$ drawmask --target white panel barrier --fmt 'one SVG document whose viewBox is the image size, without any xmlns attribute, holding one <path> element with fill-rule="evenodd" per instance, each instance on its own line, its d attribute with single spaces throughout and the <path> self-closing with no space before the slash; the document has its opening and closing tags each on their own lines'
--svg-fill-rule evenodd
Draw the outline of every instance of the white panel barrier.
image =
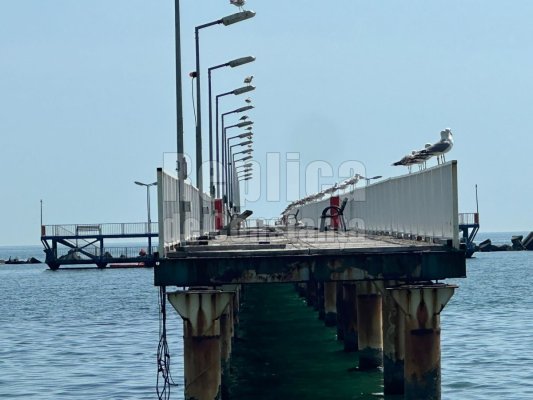
<svg viewBox="0 0 533 400">
<path fill-rule="evenodd" d="M 457 175 L 457 161 L 452 161 L 441 165 L 418 172 L 389 179 L 339 195 L 341 203 L 344 198 L 348 198 L 348 202 L 344 211 L 344 218 L 348 229 L 375 234 L 380 234 L 426 240 L 451 240 L 455 247 L 459 247 Z M 288 212 L 293 215 L 299 208 L 298 220 L 304 223 L 309 227 L 319 227 L 322 211 L 330 205 L 330 198 L 303 205 Z"/>
<path fill-rule="evenodd" d="M 162 256 L 175 246 L 180 243 L 180 219 L 178 203 L 178 182 L 177 178 L 168 174 L 159 167 L 157 171 L 158 191 L 159 245 L 159 251 Z M 207 208 L 205 216 L 203 229 L 200 229 L 200 206 L 199 202 L 200 196 L 198 189 L 187 183 L 184 183 L 184 200 L 186 204 L 184 219 L 184 233 L 183 235 L 185 240 L 198 235 L 214 230 L 213 203 L 211 199 L 208 195 L 204 194 L 204 208 Z"/>
</svg>

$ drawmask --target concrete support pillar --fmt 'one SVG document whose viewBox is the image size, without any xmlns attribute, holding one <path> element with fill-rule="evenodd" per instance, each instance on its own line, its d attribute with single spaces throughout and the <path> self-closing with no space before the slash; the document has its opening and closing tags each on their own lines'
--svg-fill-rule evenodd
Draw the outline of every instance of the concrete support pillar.
<svg viewBox="0 0 533 400">
<path fill-rule="evenodd" d="M 222 399 L 228 399 L 228 386 L 230 367 L 230 361 L 232 349 L 232 345 L 235 332 L 235 325 L 234 321 L 236 304 L 240 301 L 238 300 L 239 286 L 241 285 L 222 285 L 221 289 L 225 292 L 232 294 L 232 298 L 220 318 L 221 353 L 221 371 L 222 373 L 221 388 Z"/>
<path fill-rule="evenodd" d="M 371 281 L 357 282 L 357 305 L 358 329 L 359 369 L 364 370 L 377 368 L 383 365 L 382 315 L 382 301 L 381 296 Z"/>
<path fill-rule="evenodd" d="M 358 321 L 357 308 L 356 283 L 347 283 L 343 285 L 343 322 L 344 352 L 354 352 L 358 350 Z"/>
<path fill-rule="evenodd" d="M 230 375 L 230 361 L 232 349 L 232 342 L 234 329 L 233 324 L 233 305 L 231 299 L 230 302 L 220 317 L 220 346 L 221 368 L 221 399 L 229 399 L 228 386 Z"/>
<path fill-rule="evenodd" d="M 324 282 L 318 282 L 317 285 L 317 302 L 315 306 L 315 311 L 318 311 L 318 318 L 323 321 L 325 318 L 324 296 Z"/>
<path fill-rule="evenodd" d="M 324 309 L 325 313 L 324 318 L 325 325 L 329 327 L 337 326 L 337 315 L 336 296 L 337 282 L 323 282 L 324 290 Z"/>
<path fill-rule="evenodd" d="M 220 318 L 220 326 L 221 348 L 221 356 L 222 368 L 223 372 L 229 367 L 229 363 L 231 354 L 232 347 L 233 325 L 233 305 L 229 303 L 226 309 L 225 309 Z"/>
<path fill-rule="evenodd" d="M 231 327 L 231 338 L 233 339 L 236 335 L 236 327 L 238 326 L 239 322 L 240 299 L 241 297 L 242 285 L 234 284 L 229 285 L 223 285 L 220 287 L 222 291 L 231 293 L 233 294 L 231 303 L 231 307 L 229 309 L 229 313 L 230 311 L 229 317 L 231 320 L 230 329 Z M 221 321 L 222 324 L 222 318 Z"/>
<path fill-rule="evenodd" d="M 314 308 L 317 303 L 317 282 L 313 280 L 309 280 L 306 285 L 307 285 L 307 290 L 306 301 L 308 306 Z"/>
<path fill-rule="evenodd" d="M 397 281 L 374 281 L 375 286 L 382 295 L 383 357 L 384 395 L 404 394 L 404 370 L 405 348 L 405 316 L 392 296 L 391 291 L 386 289 L 396 287 L 399 285 Z"/>
<path fill-rule="evenodd" d="M 441 396 L 440 332 L 440 313 L 454 293 L 456 285 L 434 284 L 428 285 L 408 285 L 389 289 L 395 301 L 405 315 L 405 356 L 404 377 L 405 381 L 404 396 L 406 400 L 422 399 L 433 400 L 440 400 Z"/>
<path fill-rule="evenodd" d="M 343 309 L 344 306 L 343 301 L 343 282 L 336 282 L 336 298 L 337 328 L 337 340 L 341 341 L 344 340 L 344 331 L 343 327 L 344 322 Z"/>
<path fill-rule="evenodd" d="M 307 293 L 307 287 L 306 283 L 301 283 L 301 282 L 295 284 L 295 288 L 299 296 L 300 297 L 305 298 Z"/>
<path fill-rule="evenodd" d="M 239 321 L 240 309 L 241 302 L 243 290 L 243 285 L 235 285 L 236 289 L 235 290 L 235 295 L 233 298 L 233 335 L 235 338 L 236 334 L 236 329 L 239 325 Z"/>
<path fill-rule="evenodd" d="M 191 290 L 168 293 L 168 300 L 184 320 L 184 365 L 185 387 L 185 400 L 219 400 L 221 393 L 221 360 L 220 317 L 232 299 L 233 294 L 215 290 Z"/>
</svg>

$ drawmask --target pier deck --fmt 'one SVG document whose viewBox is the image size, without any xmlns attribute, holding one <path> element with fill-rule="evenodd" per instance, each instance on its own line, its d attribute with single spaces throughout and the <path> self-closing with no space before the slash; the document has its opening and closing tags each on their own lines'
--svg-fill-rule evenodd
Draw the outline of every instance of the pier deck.
<svg viewBox="0 0 533 400">
<path fill-rule="evenodd" d="M 192 243 L 168 254 L 166 258 L 159 261 L 159 265 L 155 270 L 155 285 L 160 286 L 174 285 L 183 286 L 278 282 L 300 282 L 309 280 L 332 281 L 387 279 L 410 281 L 439 280 L 466 276 L 464 253 L 446 245 L 375 235 L 364 235 L 351 232 L 305 230 L 274 230 L 266 228 L 243 231 L 239 236 L 220 235 L 202 245 Z"/>
</svg>

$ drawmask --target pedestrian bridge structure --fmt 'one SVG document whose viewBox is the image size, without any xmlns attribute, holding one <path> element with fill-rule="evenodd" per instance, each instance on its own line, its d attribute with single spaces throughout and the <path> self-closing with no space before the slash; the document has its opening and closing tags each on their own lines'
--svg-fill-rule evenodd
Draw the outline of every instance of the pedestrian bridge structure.
<svg viewBox="0 0 533 400">
<path fill-rule="evenodd" d="M 158 238 L 158 223 L 130 223 L 98 223 L 94 224 L 42 225 L 41 238 L 46 256 L 45 261 L 51 270 L 56 270 L 62 265 L 78 265 L 95 264 L 102 269 L 110 264 L 123 265 L 134 265 L 153 266 L 157 255 L 158 246 L 152 246 L 152 240 Z M 142 243 L 145 239 L 147 244 Z"/>
</svg>

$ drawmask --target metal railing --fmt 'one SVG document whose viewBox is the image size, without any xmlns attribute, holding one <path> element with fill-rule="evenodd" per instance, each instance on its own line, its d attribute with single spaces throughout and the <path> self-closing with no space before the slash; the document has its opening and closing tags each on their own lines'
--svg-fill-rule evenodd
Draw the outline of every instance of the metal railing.
<svg viewBox="0 0 533 400">
<path fill-rule="evenodd" d="M 149 232 L 154 233 L 158 233 L 159 226 L 157 222 L 152 222 L 149 231 L 147 222 L 142 222 L 140 223 L 113 223 L 91 224 L 77 224 L 55 225 L 43 225 L 42 230 L 42 236 L 59 236 L 67 238 L 104 236 L 109 235 L 119 236 L 138 235 L 147 235 Z"/>
<path fill-rule="evenodd" d="M 348 229 L 354 230 L 365 233 L 388 235 L 399 237 L 427 240 L 452 240 L 454 246 L 459 246 L 457 175 L 457 165 L 455 160 L 438 166 L 414 173 L 392 178 L 339 195 L 341 199 L 348 198 L 348 202 L 344 212 L 344 218 Z M 300 209 L 298 219 L 308 227 L 320 227 L 320 216 L 324 208 L 330 205 L 330 198 L 321 201 L 309 203 L 288 211 L 293 214 Z"/>
<path fill-rule="evenodd" d="M 142 257 L 142 251 L 146 255 L 149 249 L 145 246 L 139 245 L 141 246 L 127 246 L 105 247 L 101 256 L 99 247 L 88 252 L 88 248 L 83 250 L 95 257 L 99 257 L 103 256 L 104 258 L 115 259 L 127 258 L 128 259 Z M 86 255 L 68 247 L 58 247 L 56 257 L 58 258 L 69 259 L 90 260 L 90 258 Z M 152 246 L 152 254 L 158 251 L 158 246 Z"/>
<path fill-rule="evenodd" d="M 169 249 L 180 242 L 180 216 L 177 198 L 178 182 L 176 178 L 168 174 L 159 168 L 157 172 L 158 186 L 159 238 L 159 250 L 162 255 Z M 183 237 L 186 239 L 214 230 L 214 208 L 213 199 L 206 194 L 200 194 L 199 190 L 188 183 L 184 183 L 184 197 L 185 205 L 184 228 Z M 204 226 L 200 228 L 200 195 L 203 195 L 204 215 Z"/>
<path fill-rule="evenodd" d="M 479 214 L 477 213 L 460 213 L 459 216 L 459 225 L 470 225 L 479 224 Z"/>
</svg>

